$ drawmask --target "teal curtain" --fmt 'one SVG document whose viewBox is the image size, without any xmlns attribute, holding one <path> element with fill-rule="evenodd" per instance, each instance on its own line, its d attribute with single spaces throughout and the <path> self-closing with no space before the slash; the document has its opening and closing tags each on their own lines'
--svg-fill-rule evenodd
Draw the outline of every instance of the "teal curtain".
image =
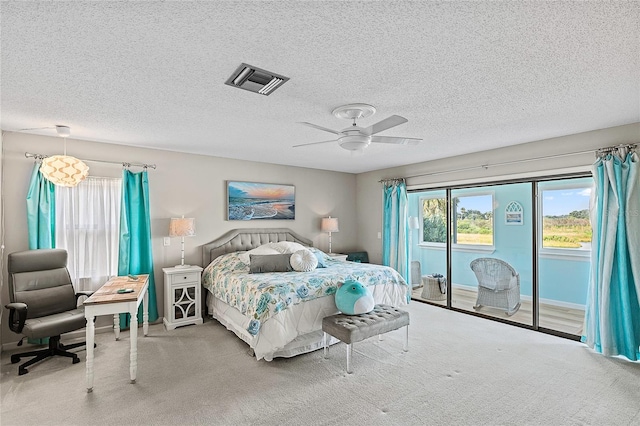
<svg viewBox="0 0 640 426">
<path fill-rule="evenodd" d="M 40 171 L 40 162 L 36 162 L 33 169 L 26 200 L 27 207 L 28 242 L 30 250 L 55 248 L 55 185 L 44 177 Z M 27 341 L 32 344 L 48 344 L 49 338 L 32 339 L 30 337 Z"/>
<path fill-rule="evenodd" d="M 30 250 L 37 249 L 55 248 L 55 185 L 44 177 L 40 171 L 40 163 L 36 162 L 33 169 L 27 195 L 27 209 L 28 241 Z"/>
<path fill-rule="evenodd" d="M 407 207 L 408 201 L 405 181 L 401 179 L 396 179 L 383 182 L 383 201 L 384 205 L 383 218 L 383 250 L 382 257 L 383 265 L 389 266 L 397 270 L 407 283 L 409 281 L 408 277 L 409 269 L 409 256 Z M 410 288 L 408 285 L 407 294 L 407 303 L 410 299 Z"/>
<path fill-rule="evenodd" d="M 155 286 L 151 237 L 148 175 L 146 170 L 138 173 L 134 173 L 125 169 L 123 173 L 123 184 L 121 210 L 118 267 L 118 276 L 149 274 L 149 321 L 152 322 L 158 319 L 157 299 Z M 130 314 L 120 314 L 120 328 L 128 328 L 130 324 Z M 142 323 L 142 303 L 138 311 L 138 323 Z"/>
<path fill-rule="evenodd" d="M 596 351 L 609 356 L 621 355 L 634 361 L 640 360 L 640 180 L 638 154 L 623 152 L 616 155 L 610 154 L 597 160 L 593 167 L 595 187 L 592 197 L 591 218 L 593 230 L 591 269 L 586 308 L 584 334 L 581 340 Z"/>
</svg>

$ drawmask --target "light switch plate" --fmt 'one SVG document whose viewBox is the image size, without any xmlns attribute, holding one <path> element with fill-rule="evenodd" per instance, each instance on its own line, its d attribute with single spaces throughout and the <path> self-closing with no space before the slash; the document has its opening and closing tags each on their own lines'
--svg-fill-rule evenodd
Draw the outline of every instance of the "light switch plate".
<svg viewBox="0 0 640 426">
<path fill-rule="evenodd" d="M 166 246 L 170 246 L 170 237 L 163 237 L 163 245 Z"/>
</svg>

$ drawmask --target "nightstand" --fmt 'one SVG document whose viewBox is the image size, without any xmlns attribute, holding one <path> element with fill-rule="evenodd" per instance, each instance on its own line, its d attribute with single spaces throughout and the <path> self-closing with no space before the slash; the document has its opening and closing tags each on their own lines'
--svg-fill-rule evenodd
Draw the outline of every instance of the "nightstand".
<svg viewBox="0 0 640 426">
<path fill-rule="evenodd" d="M 327 253 L 328 256 L 335 260 L 342 261 L 346 261 L 346 260 L 348 256 L 347 254 L 335 253 Z"/>
<path fill-rule="evenodd" d="M 164 315 L 163 322 L 167 330 L 172 330 L 180 326 L 194 324 L 202 324 L 203 322 L 201 311 L 201 273 L 203 268 L 196 266 L 191 266 L 183 268 L 163 268 L 164 276 L 164 290 L 165 294 L 164 301 Z"/>
</svg>

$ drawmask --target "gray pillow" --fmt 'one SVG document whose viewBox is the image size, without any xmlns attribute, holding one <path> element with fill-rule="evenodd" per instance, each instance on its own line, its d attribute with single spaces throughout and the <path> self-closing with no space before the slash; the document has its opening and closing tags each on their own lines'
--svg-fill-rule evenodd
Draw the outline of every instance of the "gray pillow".
<svg viewBox="0 0 640 426">
<path fill-rule="evenodd" d="M 270 255 L 250 255 L 250 268 L 249 273 L 285 272 L 293 271 L 290 262 L 291 254 L 274 254 Z"/>
</svg>

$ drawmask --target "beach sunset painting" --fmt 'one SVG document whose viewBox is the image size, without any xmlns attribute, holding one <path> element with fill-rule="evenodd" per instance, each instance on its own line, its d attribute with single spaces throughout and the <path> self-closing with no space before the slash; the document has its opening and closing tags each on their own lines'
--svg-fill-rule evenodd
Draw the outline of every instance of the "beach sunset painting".
<svg viewBox="0 0 640 426">
<path fill-rule="evenodd" d="M 247 182 L 227 181 L 228 207 L 228 220 L 249 220 L 270 219 L 281 220 L 279 219 L 291 220 L 295 219 L 295 187 L 292 185 L 285 185 Z"/>
</svg>

